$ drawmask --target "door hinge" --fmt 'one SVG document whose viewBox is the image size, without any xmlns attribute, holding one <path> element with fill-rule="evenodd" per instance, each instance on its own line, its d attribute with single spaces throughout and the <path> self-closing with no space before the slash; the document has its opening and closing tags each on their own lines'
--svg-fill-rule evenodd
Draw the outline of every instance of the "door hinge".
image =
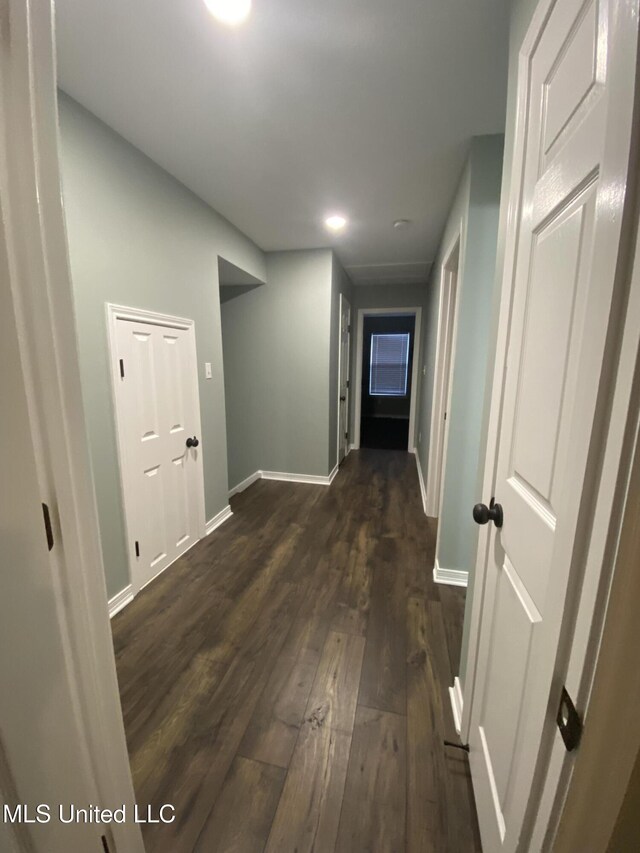
<svg viewBox="0 0 640 853">
<path fill-rule="evenodd" d="M 583 726 L 579 715 L 569 694 L 563 685 L 556 721 L 566 748 L 569 753 L 578 747 L 581 738 Z"/>
<path fill-rule="evenodd" d="M 447 416 L 447 412 L 445 412 L 444 415 L 444 419 L 446 422 Z"/>
<path fill-rule="evenodd" d="M 350 387 L 350 380 L 347 380 L 346 383 L 346 388 L 349 389 Z"/>
<path fill-rule="evenodd" d="M 120 359 L 119 361 L 120 373 L 121 378 L 125 378 L 124 361 L 125 360 L 121 359 Z"/>
<path fill-rule="evenodd" d="M 46 503 L 42 503 L 42 508 L 43 512 L 45 529 L 48 548 L 49 552 L 53 549 L 54 545 L 54 539 L 49 508 Z"/>
<path fill-rule="evenodd" d="M 351 331 L 351 325 L 350 323 L 347 327 L 347 330 L 349 334 Z"/>
<path fill-rule="evenodd" d="M 349 440 L 348 439 L 349 437 L 349 433 L 347 432 L 345 432 L 345 439 Z"/>
<path fill-rule="evenodd" d="M 137 539 L 135 542 L 135 551 L 136 557 L 139 557 L 140 555 L 140 549 L 139 542 Z"/>
</svg>

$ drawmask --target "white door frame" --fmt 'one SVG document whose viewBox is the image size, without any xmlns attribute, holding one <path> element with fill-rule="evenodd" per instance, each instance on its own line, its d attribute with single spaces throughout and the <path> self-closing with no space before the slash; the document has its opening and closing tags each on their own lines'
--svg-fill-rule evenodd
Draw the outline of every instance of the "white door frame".
<svg viewBox="0 0 640 853">
<path fill-rule="evenodd" d="M 351 323 L 352 307 L 350 303 L 342 293 L 339 297 L 339 320 L 338 343 L 338 362 L 337 417 L 337 451 L 336 464 L 340 464 L 340 449 L 342 444 L 343 438 L 341 434 L 340 413 L 340 409 L 342 390 L 340 385 L 340 381 L 342 368 L 342 323 L 343 307 L 346 305 L 349 309 L 349 322 L 347 356 L 347 365 L 346 369 L 347 381 L 345 408 L 345 424 L 349 433 L 350 397 L 350 366 L 351 344 L 351 334 L 350 329 Z M 350 448 L 350 439 L 347 437 L 345 457 L 349 454 Z"/>
<path fill-rule="evenodd" d="M 83 410 L 72 290 L 59 174 L 57 96 L 52 13 L 51 3 L 8 0 L 0 33 L 2 44 L 1 103 L 0 190 L 3 200 L 3 226 L 0 250 L 8 252 L 10 300 L 18 330 L 25 385 L 30 410 L 31 430 L 43 500 L 51 507 L 55 540 L 50 556 L 57 610 L 55 621 L 37 626 L 38 631 L 61 633 L 67 652 L 67 670 L 78 721 L 77 742 L 69 747 L 84 750 L 91 769 L 92 790 L 87 792 L 87 802 L 125 805 L 130 812 L 135 802 L 124 731 L 109 620 L 96 505 Z M 105 833 L 112 853 L 144 853 L 140 826 L 129 822 L 96 828 L 96 851 L 100 846 L 100 835 Z M 47 853 L 26 826 L 13 839 L 19 849 Z M 11 783 L 12 767 L 0 766 L 0 800 L 10 800 L 14 793 L 5 786 Z M 23 672 L 24 679 L 39 678 L 36 668 Z M 55 769 L 63 780 L 65 767 Z"/>
<path fill-rule="evenodd" d="M 415 316 L 414 341 L 411 388 L 408 442 L 408 452 L 415 453 L 415 423 L 417 406 L 418 374 L 420 356 L 422 307 L 390 307 L 388 308 L 359 308 L 357 314 L 356 359 L 354 431 L 354 449 L 358 449 L 360 445 L 361 429 L 361 408 L 363 359 L 362 354 L 364 317 L 378 315 L 401 316 Z"/>
<path fill-rule="evenodd" d="M 444 476 L 446 464 L 450 419 L 444 420 L 445 413 L 450 413 L 457 338 L 459 298 L 462 262 L 462 251 L 464 222 L 461 221 L 459 228 L 446 249 L 440 271 L 440 285 L 434 390 L 430 429 L 426 510 L 426 514 L 433 517 L 441 517 Z M 453 270 L 453 261 L 456 257 L 456 268 Z"/>
<path fill-rule="evenodd" d="M 590 460 L 589 469 L 597 479 L 592 504 L 597 507 L 579 578 L 572 578 L 561 631 L 554 687 L 550 698 L 548 719 L 523 832 L 522 850 L 536 850 L 553 839 L 578 751 L 566 753 L 554 722 L 561 684 L 566 684 L 579 710 L 586 716 L 620 531 L 633 448 L 640 426 L 637 407 L 637 383 L 640 372 L 640 259 L 630 275 L 629 237 L 632 230 L 639 236 L 637 217 L 634 208 L 638 192 L 636 172 L 631 170 L 620 173 L 602 174 L 600 180 L 613 187 L 627 187 L 620 250 L 617 265 L 619 272 L 618 294 L 613 307 L 617 314 L 617 360 L 612 354 L 605 367 L 610 376 L 609 410 L 600 455 Z M 506 238 L 494 374 L 482 490 L 483 498 L 495 493 L 498 442 L 500 434 L 503 373 L 508 351 L 508 333 L 516 257 L 517 231 L 514 225 L 519 215 L 528 101 L 528 86 L 522 81 L 518 88 L 510 198 L 502 203 L 501 226 Z M 464 743 L 469 740 L 471 716 L 475 696 L 481 615 L 485 600 L 487 564 L 495 530 L 491 524 L 479 528 L 469 636 L 469 644 L 460 736 Z M 606 149 L 617 153 L 629 151 L 633 131 L 626 109 L 634 93 L 635 69 L 612 57 L 610 73 L 619 97 L 609 99 Z M 519 52 L 519 80 L 526 82 L 530 52 L 555 0 L 540 0 Z M 636 54 L 638 40 L 637 1 L 620 5 L 617 17 L 612 21 L 629 48 L 625 55 Z M 636 114 L 633 123 L 637 131 L 640 117 Z"/>
<path fill-rule="evenodd" d="M 132 470 L 127 454 L 128 450 L 125 427 L 125 419 L 118 403 L 117 386 L 117 379 L 119 375 L 119 359 L 117 335 L 117 322 L 121 320 L 144 323 L 187 331 L 195 368 L 192 376 L 193 390 L 196 410 L 195 415 L 195 433 L 202 437 L 195 331 L 195 325 L 193 320 L 147 310 L 106 303 L 112 402 L 116 429 L 119 469 L 119 475 L 127 544 L 129 575 L 133 595 L 137 594 L 141 588 L 158 576 L 141 583 L 137 573 L 137 561 L 134 544 L 135 532 L 130 529 L 130 521 L 134 517 L 135 497 L 129 493 L 125 484 L 130 481 Z M 201 463 L 197 465 L 198 495 L 198 526 L 200 540 L 206 536 L 203 468 Z M 170 564 L 161 569 L 160 574 L 168 568 Z"/>
</svg>

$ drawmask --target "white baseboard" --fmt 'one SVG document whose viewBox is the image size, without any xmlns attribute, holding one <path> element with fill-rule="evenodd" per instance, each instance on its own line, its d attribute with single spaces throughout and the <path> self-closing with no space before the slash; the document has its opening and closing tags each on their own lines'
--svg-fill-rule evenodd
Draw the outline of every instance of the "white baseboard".
<svg viewBox="0 0 640 853">
<path fill-rule="evenodd" d="M 260 474 L 262 479 L 301 483 L 320 485 L 330 485 L 337 472 L 336 467 L 329 475 L 310 475 L 269 471 L 261 471 Z"/>
<path fill-rule="evenodd" d="M 260 479 L 310 484 L 321 485 L 329 485 L 332 483 L 339 471 L 339 466 L 337 463 L 329 475 L 316 475 L 269 471 L 258 470 L 234 487 L 229 492 L 229 497 L 245 490 L 255 482 Z M 208 527 L 214 520 L 207 523 L 207 532 L 209 532 Z M 220 523 L 225 520 L 224 517 Z"/>
<path fill-rule="evenodd" d="M 463 698 L 461 684 L 457 675 L 454 679 L 454 685 L 449 687 L 449 691 L 455 728 L 457 733 L 459 734 L 461 730 L 461 726 L 463 707 Z"/>
<path fill-rule="evenodd" d="M 108 605 L 109 615 L 111 619 L 133 600 L 134 596 L 131 583 L 122 590 L 110 599 L 109 598 Z"/>
<path fill-rule="evenodd" d="M 261 478 L 261 472 L 258 470 L 246 478 L 228 491 L 229 498 L 230 497 L 245 490 L 255 482 Z"/>
<path fill-rule="evenodd" d="M 463 587 L 467 587 L 468 583 L 468 572 L 463 570 L 449 569 L 441 567 L 436 558 L 433 574 L 434 582 L 439 583 Z"/>
<path fill-rule="evenodd" d="M 413 452 L 415 456 L 420 487 L 424 512 L 427 516 L 427 506 L 426 489 L 423 477 L 421 465 L 417 448 L 414 448 Z"/>
<path fill-rule="evenodd" d="M 221 525 L 233 514 L 230 506 L 228 505 L 217 514 L 213 518 L 206 522 L 205 529 L 205 534 L 207 536 Z"/>
<path fill-rule="evenodd" d="M 348 452 L 352 452 L 350 451 L 355 450 L 359 449 L 357 445 L 355 444 L 349 444 L 348 448 Z"/>
</svg>

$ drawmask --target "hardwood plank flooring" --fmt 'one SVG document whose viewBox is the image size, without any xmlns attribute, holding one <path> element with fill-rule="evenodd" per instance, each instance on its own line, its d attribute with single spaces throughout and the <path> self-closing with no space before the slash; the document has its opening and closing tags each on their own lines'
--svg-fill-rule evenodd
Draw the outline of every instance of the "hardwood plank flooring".
<svg viewBox="0 0 640 853">
<path fill-rule="evenodd" d="M 340 853 L 355 853 L 359 851 L 387 851 L 391 853 L 402 853 L 405 849 L 406 803 L 407 774 L 406 769 L 406 720 L 403 716 L 359 705 L 357 711 L 336 849 Z"/>
<path fill-rule="evenodd" d="M 330 487 L 262 480 L 232 499 L 233 517 L 169 568 L 112 621 L 122 705 L 136 795 L 140 806 L 175 805 L 176 822 L 142 827 L 148 853 L 201 853 L 205 851 L 290 853 L 348 851 L 470 853 L 481 850 L 466 755 L 444 748 L 443 737 L 455 737 L 447 690 L 458 669 L 465 597 L 464 590 L 434 584 L 432 577 L 436 528 L 423 514 L 414 456 L 398 451 L 352 451 Z"/>
<path fill-rule="evenodd" d="M 286 771 L 278 767 L 237 756 L 232 765 L 220 795 L 206 822 L 195 848 L 198 853 L 232 853 L 262 853 L 265 837 L 269 831 L 281 793 Z M 243 820 L 237 820 L 240 813 Z"/>
</svg>

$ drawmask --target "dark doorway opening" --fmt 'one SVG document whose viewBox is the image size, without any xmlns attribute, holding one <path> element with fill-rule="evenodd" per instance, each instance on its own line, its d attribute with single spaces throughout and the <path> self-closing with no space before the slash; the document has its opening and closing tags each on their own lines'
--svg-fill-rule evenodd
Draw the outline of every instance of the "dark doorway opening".
<svg viewBox="0 0 640 853">
<path fill-rule="evenodd" d="M 363 328 L 360 446 L 366 448 L 408 450 L 412 368 L 414 345 L 415 315 L 372 315 L 364 317 Z"/>
</svg>

